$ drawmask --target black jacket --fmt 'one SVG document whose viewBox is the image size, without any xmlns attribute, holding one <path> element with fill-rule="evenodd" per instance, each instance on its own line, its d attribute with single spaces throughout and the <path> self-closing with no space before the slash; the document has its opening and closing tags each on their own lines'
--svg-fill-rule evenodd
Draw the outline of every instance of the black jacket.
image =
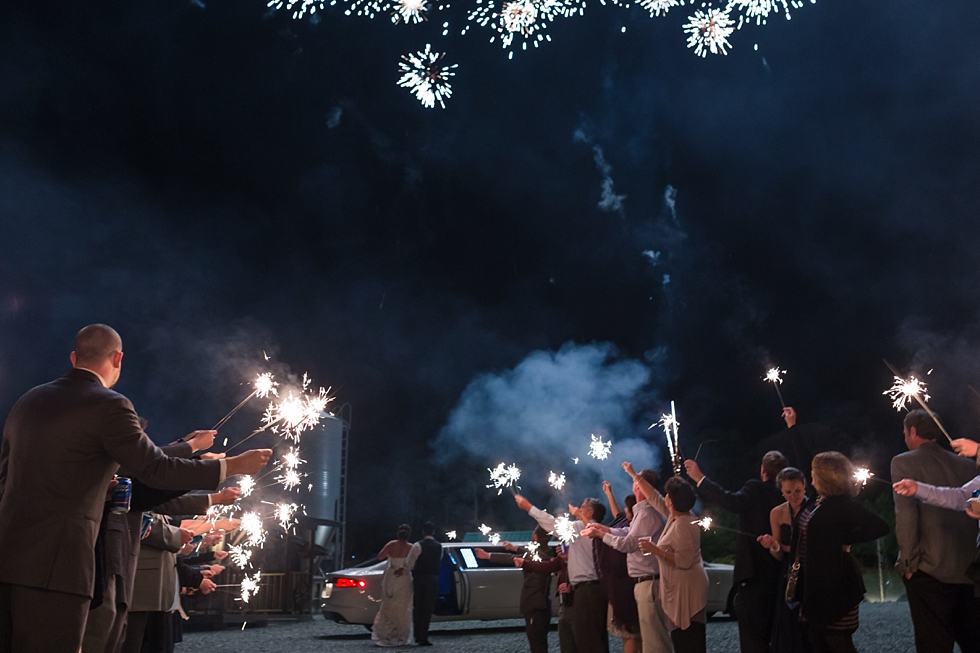
<svg viewBox="0 0 980 653">
<path fill-rule="evenodd" d="M 739 583 L 754 579 L 776 584 L 779 574 L 779 563 L 755 539 L 760 535 L 770 533 L 770 511 L 784 500 L 773 482 L 765 482 L 759 479 L 750 479 L 738 492 L 731 492 L 722 488 L 706 476 L 697 489 L 698 495 L 705 501 L 739 515 L 738 530 L 752 535 L 737 534 L 733 583 Z"/>
<path fill-rule="evenodd" d="M 861 602 L 866 591 L 858 562 L 843 548 L 848 545 L 876 540 L 888 534 L 889 526 L 882 518 L 866 509 L 849 496 L 828 496 L 814 509 L 807 528 L 801 610 L 804 619 L 815 626 L 824 627 L 837 622 Z"/>
<path fill-rule="evenodd" d="M 550 590 L 551 573 L 534 572 L 524 566 L 523 571 L 523 582 L 520 600 L 520 612 L 525 615 L 536 611 L 551 611 Z M 513 559 L 517 556 L 507 553 L 490 553 L 490 562 L 497 565 L 513 567 Z"/>
</svg>

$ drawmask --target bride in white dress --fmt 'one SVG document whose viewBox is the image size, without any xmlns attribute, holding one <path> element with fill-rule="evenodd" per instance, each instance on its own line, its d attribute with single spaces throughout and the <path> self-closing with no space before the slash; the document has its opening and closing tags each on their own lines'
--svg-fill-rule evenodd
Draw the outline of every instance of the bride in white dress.
<svg viewBox="0 0 980 653">
<path fill-rule="evenodd" d="M 382 582 L 382 596 L 380 608 L 374 620 L 372 630 L 372 641 L 376 646 L 390 647 L 414 644 L 412 621 L 413 587 L 410 567 L 408 561 L 411 545 L 408 541 L 411 531 L 410 526 L 404 524 L 398 527 L 397 535 L 398 539 L 388 542 L 378 554 L 378 560 L 388 560 Z"/>
</svg>

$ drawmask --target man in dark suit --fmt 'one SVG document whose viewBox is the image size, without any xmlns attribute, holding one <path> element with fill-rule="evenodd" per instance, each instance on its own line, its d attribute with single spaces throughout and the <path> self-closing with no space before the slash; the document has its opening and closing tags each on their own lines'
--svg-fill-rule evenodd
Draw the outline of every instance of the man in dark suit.
<svg viewBox="0 0 980 653">
<path fill-rule="evenodd" d="M 257 473 L 267 462 L 272 450 L 253 450 L 225 460 L 181 460 L 165 456 L 142 431 L 131 402 L 110 388 L 118 381 L 123 357 L 121 338 L 106 325 L 91 325 L 79 331 L 71 357 L 73 368 L 64 377 L 34 388 L 19 399 L 7 417 L 0 447 L 0 653 L 78 653 L 95 582 L 95 544 L 109 483 L 120 464 L 149 485 L 163 489 L 213 489 L 229 475 Z"/>
<path fill-rule="evenodd" d="M 755 541 L 757 536 L 770 533 L 770 511 L 784 500 L 775 484 L 775 476 L 789 464 L 779 451 L 770 451 L 763 456 L 760 472 L 761 479 L 749 479 L 738 492 L 727 491 L 705 476 L 695 461 L 687 460 L 685 465 L 688 475 L 697 485 L 697 493 L 705 502 L 717 505 L 739 516 L 738 528 L 742 533 L 737 534 L 733 584 L 738 588 L 737 609 L 741 653 L 769 653 L 779 575 L 779 563 Z"/>
<path fill-rule="evenodd" d="M 413 605 L 413 624 L 416 643 L 421 646 L 429 646 L 428 633 L 431 618 L 436 606 L 439 594 L 439 582 L 440 564 L 443 553 L 442 546 L 434 539 L 435 527 L 432 522 L 425 522 L 422 527 L 423 539 L 415 543 L 410 550 L 407 566 L 412 569 L 414 598 Z"/>
<path fill-rule="evenodd" d="M 916 650 L 920 653 L 952 653 L 954 640 L 965 653 L 980 653 L 980 606 L 974 595 L 974 584 L 964 573 L 973 560 L 976 549 L 977 525 L 963 513 L 924 504 L 912 497 L 900 496 L 894 495 L 896 516 L 896 535 L 900 551 L 898 569 L 903 576 L 915 633 Z M 894 457 L 891 463 L 891 478 L 896 482 L 907 479 L 944 487 L 960 487 L 978 474 L 974 462 L 944 450 L 936 442 L 941 432 L 926 411 L 917 409 L 909 412 L 904 421 L 904 438 L 909 451 Z"/>
</svg>

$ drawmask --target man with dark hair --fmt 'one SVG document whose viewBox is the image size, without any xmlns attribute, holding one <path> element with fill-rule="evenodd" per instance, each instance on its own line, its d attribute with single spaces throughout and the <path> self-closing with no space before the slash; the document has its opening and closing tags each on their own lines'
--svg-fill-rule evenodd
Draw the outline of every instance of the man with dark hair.
<svg viewBox="0 0 980 653">
<path fill-rule="evenodd" d="M 417 644 L 421 646 L 429 646 L 428 633 L 432 615 L 435 609 L 439 594 L 439 582 L 440 564 L 443 553 L 442 545 L 434 539 L 435 527 L 431 521 L 426 521 L 422 527 L 423 539 L 412 545 L 406 565 L 412 570 L 414 598 L 413 607 L 413 616 L 414 636 Z"/>
<path fill-rule="evenodd" d="M 733 582 L 738 589 L 737 609 L 741 653 L 769 653 L 779 576 L 779 563 L 755 539 L 760 535 L 770 533 L 770 511 L 784 500 L 775 483 L 775 476 L 789 465 L 786 457 L 778 451 L 770 451 L 763 456 L 760 468 L 760 479 L 749 479 L 737 493 L 726 490 L 705 475 L 693 459 L 684 462 L 688 476 L 696 483 L 698 496 L 707 503 L 715 504 L 739 516 Z"/>
<path fill-rule="evenodd" d="M 608 605 L 599 584 L 592 541 L 585 537 L 577 537 L 567 546 L 568 554 L 567 568 L 571 587 L 571 617 L 577 653 L 608 653 L 609 645 L 606 624 Z M 597 498 L 586 498 L 579 508 L 569 504 L 569 511 L 576 520 L 570 524 L 572 529 L 577 536 L 591 523 L 601 521 L 605 515 L 605 507 Z M 546 511 L 536 508 L 524 497 L 517 495 L 515 500 L 519 508 L 528 512 L 545 531 L 555 533 L 556 519 Z"/>
<path fill-rule="evenodd" d="M 602 542 L 618 551 L 627 553 L 627 567 L 629 575 L 635 582 L 633 590 L 638 612 L 643 653 L 671 653 L 672 645 L 667 629 L 660 594 L 660 568 L 658 557 L 644 555 L 639 548 L 639 540 L 648 538 L 655 542 L 659 540 L 664 528 L 666 521 L 650 504 L 639 483 L 633 480 L 632 491 L 637 500 L 633 510 L 633 519 L 627 527 L 614 529 L 597 524 L 591 526 L 582 534 L 595 538 L 601 538 Z M 635 475 L 655 487 L 659 479 L 653 470 L 645 469 Z"/>
<path fill-rule="evenodd" d="M 5 423 L 0 454 L 0 650 L 30 653 L 78 653 L 95 585 L 95 543 L 110 481 L 121 464 L 151 487 L 170 490 L 212 489 L 230 475 L 257 473 L 268 461 L 272 450 L 253 450 L 225 460 L 181 460 L 168 457 L 142 431 L 130 400 L 110 389 L 119 379 L 123 354 L 120 336 L 107 325 L 95 324 L 80 330 L 70 357 L 73 368 L 61 378 L 28 391 L 12 408 Z"/>
<path fill-rule="evenodd" d="M 896 515 L 896 533 L 900 554 L 897 566 L 904 579 L 915 635 L 916 648 L 919 653 L 951 653 L 955 641 L 965 653 L 977 653 L 980 649 L 980 611 L 972 583 L 965 573 L 976 552 L 976 524 L 962 512 L 924 504 L 913 497 L 896 494 L 894 498 Z M 903 432 L 908 452 L 895 456 L 891 463 L 891 478 L 896 482 L 907 479 L 940 487 L 958 487 L 970 481 L 977 473 L 973 461 L 943 450 L 936 441 L 941 432 L 925 410 L 915 409 L 905 416 Z"/>
</svg>

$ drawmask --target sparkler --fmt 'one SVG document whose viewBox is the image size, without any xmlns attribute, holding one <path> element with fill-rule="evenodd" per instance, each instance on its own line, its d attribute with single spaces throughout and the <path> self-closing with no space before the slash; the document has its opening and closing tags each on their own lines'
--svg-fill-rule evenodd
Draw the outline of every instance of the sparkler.
<svg viewBox="0 0 980 653">
<path fill-rule="evenodd" d="M 554 530 L 552 532 L 562 543 L 567 545 L 573 542 L 578 536 L 574 529 L 574 523 L 567 513 L 562 516 L 555 518 Z"/>
<path fill-rule="evenodd" d="M 611 451 L 611 441 L 603 442 L 600 435 L 599 439 L 593 434 L 591 437 L 589 455 L 598 460 L 603 461 L 607 459 Z"/>
<path fill-rule="evenodd" d="M 399 64 L 399 70 L 403 73 L 398 82 L 398 86 L 409 89 L 426 108 L 434 108 L 437 101 L 441 107 L 445 109 L 445 100 L 451 97 L 452 93 L 451 85 L 448 80 L 455 75 L 454 69 L 459 65 L 442 66 L 440 61 L 445 57 L 444 53 L 432 52 L 430 44 L 426 44 L 425 50 L 414 53 L 403 55 Z"/>
<path fill-rule="evenodd" d="M 885 364 L 894 375 L 894 382 L 891 388 L 882 393 L 891 397 L 893 407 L 899 411 L 909 403 L 911 399 L 915 399 L 921 407 L 933 420 L 948 440 L 952 443 L 952 438 L 940 421 L 938 417 L 926 404 L 930 397 L 927 393 L 926 385 L 913 376 L 906 380 L 899 375 L 897 371 L 888 361 L 884 360 Z"/>
<path fill-rule="evenodd" d="M 868 468 L 860 467 L 855 469 L 853 476 L 855 481 L 856 482 L 860 483 L 862 487 L 866 486 L 868 481 L 872 479 L 874 475 Z"/>
<path fill-rule="evenodd" d="M 701 519 L 691 522 L 692 524 L 696 524 L 706 532 L 712 529 L 721 530 L 731 532 L 749 537 L 755 538 L 756 536 L 741 530 L 714 525 L 712 518 L 706 516 Z"/>
<path fill-rule="evenodd" d="M 512 464 L 508 466 L 503 463 L 499 463 L 496 468 L 489 468 L 491 484 L 485 487 L 498 489 L 498 496 L 501 494 L 504 488 L 508 489 L 516 496 L 514 488 L 521 475 L 521 471 L 517 466 Z"/>
<path fill-rule="evenodd" d="M 251 567 L 250 559 L 253 551 L 242 546 L 233 545 L 229 547 L 229 558 L 234 564 L 240 568 Z"/>
<path fill-rule="evenodd" d="M 478 529 L 481 533 L 483 536 L 487 536 L 491 533 L 493 529 L 485 524 L 481 524 L 481 525 Z"/>
<path fill-rule="evenodd" d="M 288 531 L 293 522 L 293 517 L 299 506 L 294 503 L 281 503 L 276 505 L 275 514 L 276 518 L 279 522 L 284 531 Z"/>
<path fill-rule="evenodd" d="M 728 10 L 707 7 L 705 11 L 697 10 L 693 16 L 689 17 L 689 22 L 682 27 L 689 35 L 687 43 L 688 48 L 695 48 L 695 54 L 704 58 L 709 53 L 727 55 L 726 48 L 732 47 L 727 38 L 734 30 L 734 23 L 731 19 Z"/>
<path fill-rule="evenodd" d="M 553 471 L 549 473 L 548 482 L 552 487 L 562 492 L 566 483 L 566 479 L 564 473 L 555 473 Z"/>
<path fill-rule="evenodd" d="M 247 546 L 261 546 L 266 539 L 266 535 L 261 516 L 256 512 L 246 512 L 242 515 L 240 528 L 245 534 Z"/>
<path fill-rule="evenodd" d="M 311 388 L 312 380 L 304 373 L 300 392 L 298 396 L 291 391 L 281 402 L 270 402 L 262 418 L 263 426 L 253 431 L 250 435 L 226 449 L 225 453 L 229 452 L 255 436 L 267 430 L 298 442 L 303 432 L 318 426 L 327 405 L 334 398 L 328 395 L 329 389 L 321 388 L 315 393 Z"/>
<path fill-rule="evenodd" d="M 275 477 L 276 481 L 281 484 L 286 491 L 290 491 L 301 484 L 302 478 L 306 476 L 293 469 L 286 469 L 282 474 Z"/>
<path fill-rule="evenodd" d="M 540 562 L 541 558 L 539 554 L 539 550 L 540 544 L 535 541 L 531 541 L 526 544 L 527 552 L 521 557 L 527 558 L 528 555 L 530 555 L 533 561 Z"/>
<path fill-rule="evenodd" d="M 573 464 L 578 465 L 580 459 L 577 457 L 573 458 L 572 457 Z"/>
<path fill-rule="evenodd" d="M 779 387 L 783 382 L 782 375 L 785 374 L 785 370 L 780 370 L 777 366 L 769 369 L 765 376 L 763 377 L 767 382 L 771 382 L 777 393 L 782 407 L 785 409 L 786 405 L 784 401 Z"/>
<path fill-rule="evenodd" d="M 650 426 L 648 430 L 660 425 L 664 430 L 666 438 L 668 451 L 671 459 L 674 472 L 676 476 L 680 475 L 683 468 L 683 459 L 680 453 L 678 430 L 679 424 L 676 416 L 675 403 L 671 400 L 671 414 L 662 414 L 661 419 Z"/>
<path fill-rule="evenodd" d="M 457 533 L 454 529 L 445 533 L 447 539 L 452 540 L 456 540 L 457 538 Z"/>
<path fill-rule="evenodd" d="M 255 488 L 255 481 L 254 476 L 246 475 L 239 478 L 239 487 L 242 493 L 242 497 L 249 497 L 252 492 Z"/>
<path fill-rule="evenodd" d="M 248 603 L 250 598 L 257 595 L 260 587 L 261 571 L 257 571 L 253 577 L 245 576 L 241 583 L 241 600 L 246 603 Z"/>
<path fill-rule="evenodd" d="M 493 533 L 488 538 L 489 542 L 493 545 L 497 545 L 500 541 L 500 535 L 497 533 Z"/>
<path fill-rule="evenodd" d="M 215 425 L 211 430 L 218 430 L 236 413 L 243 407 L 253 398 L 267 398 L 270 393 L 278 395 L 276 388 L 278 384 L 271 373 L 262 373 L 257 376 L 256 380 L 252 383 L 254 390 L 234 408 L 220 420 Z"/>
</svg>

